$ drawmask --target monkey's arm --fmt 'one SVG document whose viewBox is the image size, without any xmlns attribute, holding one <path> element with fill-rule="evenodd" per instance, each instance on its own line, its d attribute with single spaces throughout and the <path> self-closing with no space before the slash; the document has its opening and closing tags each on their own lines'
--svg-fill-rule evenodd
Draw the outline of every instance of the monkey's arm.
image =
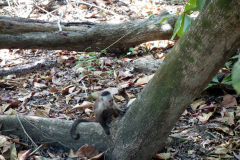
<svg viewBox="0 0 240 160">
<path fill-rule="evenodd" d="M 80 135 L 79 134 L 75 134 L 75 130 L 76 130 L 78 124 L 82 122 L 95 122 L 97 121 L 82 119 L 76 119 L 73 123 L 70 130 L 71 137 L 76 140 L 80 138 Z"/>
<path fill-rule="evenodd" d="M 106 117 L 107 119 L 104 120 L 103 117 L 105 116 L 101 115 L 96 115 L 95 114 L 96 118 L 100 124 L 103 128 L 106 134 L 109 135 L 110 135 L 109 126 L 108 126 L 106 121 L 110 120 L 108 119 L 110 117 Z"/>
</svg>

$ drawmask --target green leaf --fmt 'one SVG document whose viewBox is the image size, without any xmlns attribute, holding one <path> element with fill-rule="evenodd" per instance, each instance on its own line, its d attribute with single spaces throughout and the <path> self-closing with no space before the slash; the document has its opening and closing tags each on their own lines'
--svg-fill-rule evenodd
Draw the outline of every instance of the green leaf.
<svg viewBox="0 0 240 160">
<path fill-rule="evenodd" d="M 232 81 L 228 81 L 226 82 L 220 82 L 223 84 L 228 85 L 232 85 L 234 83 Z"/>
<path fill-rule="evenodd" d="M 154 24 L 156 24 L 161 23 L 165 21 L 169 18 L 174 16 L 175 15 L 172 14 L 168 15 L 153 23 Z"/>
<path fill-rule="evenodd" d="M 204 6 L 204 5 L 206 1 L 207 0 L 197 0 L 197 11 L 201 11 Z"/>
<path fill-rule="evenodd" d="M 154 14 L 151 14 L 149 18 L 147 19 L 152 20 L 154 18 Z"/>
<path fill-rule="evenodd" d="M 196 2 L 196 6 L 194 8 L 190 8 L 186 10 L 185 11 L 185 12 L 189 14 L 191 11 L 201 11 L 204 5 L 206 0 L 197 0 Z M 186 9 L 186 7 L 184 8 Z"/>
<path fill-rule="evenodd" d="M 99 53 L 106 53 L 107 51 L 108 50 L 103 50 Z"/>
<path fill-rule="evenodd" d="M 229 75 L 225 77 L 224 78 L 221 83 L 223 83 L 224 85 L 224 83 L 232 80 L 232 74 Z"/>
<path fill-rule="evenodd" d="M 85 49 L 84 52 L 86 52 L 86 50 L 91 49 L 91 47 L 89 47 Z"/>
<path fill-rule="evenodd" d="M 184 25 L 183 32 L 185 33 L 188 28 L 189 28 L 191 24 L 191 20 L 189 16 L 187 15 L 185 15 L 184 20 Z"/>
<path fill-rule="evenodd" d="M 238 59 L 238 60 L 234 65 L 232 71 L 232 78 L 233 86 L 237 93 L 240 94 L 240 73 L 239 75 L 240 71 L 240 59 Z"/>
<path fill-rule="evenodd" d="M 188 140 L 187 140 L 182 143 L 184 144 L 188 143 Z"/>
<path fill-rule="evenodd" d="M 235 59 L 240 57 L 240 55 L 236 55 L 230 58 L 231 59 Z"/>
<path fill-rule="evenodd" d="M 208 85 L 204 90 L 207 90 L 205 89 L 209 88 L 214 85 L 219 85 L 215 83 L 211 83 L 209 84 Z"/>
<path fill-rule="evenodd" d="M 189 0 L 185 6 L 185 11 L 188 15 L 189 14 L 192 12 L 188 9 L 194 8 L 196 5 L 196 1 L 198 0 Z"/>
<path fill-rule="evenodd" d="M 129 49 L 130 52 L 134 51 L 134 49 L 135 48 L 131 47 Z"/>
<path fill-rule="evenodd" d="M 190 26 L 191 24 L 191 20 L 189 16 L 183 13 L 184 19 L 182 22 L 180 30 L 177 32 L 177 35 L 180 37 L 183 35 Z"/>
<path fill-rule="evenodd" d="M 212 80 L 212 82 L 219 83 L 217 76 L 217 74 Z"/>
<path fill-rule="evenodd" d="M 181 14 L 176 23 L 175 22 L 174 32 L 172 37 L 171 39 L 172 41 L 180 29 L 181 27 L 182 22 L 185 14 L 183 14 L 185 13 Z"/>
<path fill-rule="evenodd" d="M 229 61 L 225 63 L 225 66 L 228 67 L 233 63 L 230 61 Z"/>
<path fill-rule="evenodd" d="M 206 132 L 208 133 L 214 137 L 214 138 L 218 138 L 216 135 L 208 131 Z"/>
</svg>

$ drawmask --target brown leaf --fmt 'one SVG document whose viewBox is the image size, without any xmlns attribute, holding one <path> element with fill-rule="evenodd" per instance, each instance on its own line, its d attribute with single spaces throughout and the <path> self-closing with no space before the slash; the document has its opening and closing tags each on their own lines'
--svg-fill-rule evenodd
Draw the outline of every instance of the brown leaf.
<svg viewBox="0 0 240 160">
<path fill-rule="evenodd" d="M 93 146 L 86 144 L 82 146 L 77 152 L 78 156 L 85 156 L 89 158 L 91 158 L 99 154 L 98 150 Z"/>
<path fill-rule="evenodd" d="M 233 95 L 227 94 L 223 97 L 222 105 L 226 108 L 232 107 L 233 106 L 237 106 L 237 102 L 235 97 Z"/>
<path fill-rule="evenodd" d="M 58 89 L 54 87 L 50 87 L 49 92 L 53 93 L 57 93 L 58 91 Z"/>
<path fill-rule="evenodd" d="M 234 135 L 233 131 L 229 128 L 227 127 L 222 126 L 219 126 L 215 127 L 208 127 L 211 128 L 223 131 L 225 133 L 230 135 Z"/>
<path fill-rule="evenodd" d="M 161 154 L 156 154 L 154 157 L 154 158 L 159 159 L 168 159 L 172 156 L 171 155 L 170 153 L 159 153 Z"/>
<path fill-rule="evenodd" d="M 31 149 L 27 150 L 25 150 L 18 153 L 18 156 L 19 160 L 26 160 L 31 152 L 33 150 Z"/>
<path fill-rule="evenodd" d="M 135 86 L 139 86 L 146 85 L 150 79 L 155 75 L 153 74 L 151 75 L 147 75 L 143 77 L 138 79 L 138 81 L 133 85 Z"/>
<path fill-rule="evenodd" d="M 86 108 L 87 108 L 91 107 L 95 104 L 87 101 L 85 101 L 80 105 L 78 104 L 68 111 L 67 114 L 71 113 L 71 111 L 75 109 Z"/>
<path fill-rule="evenodd" d="M 49 116 L 48 116 L 40 110 L 38 109 L 36 109 L 36 113 L 35 111 L 36 116 L 44 118 L 49 118 Z"/>
</svg>

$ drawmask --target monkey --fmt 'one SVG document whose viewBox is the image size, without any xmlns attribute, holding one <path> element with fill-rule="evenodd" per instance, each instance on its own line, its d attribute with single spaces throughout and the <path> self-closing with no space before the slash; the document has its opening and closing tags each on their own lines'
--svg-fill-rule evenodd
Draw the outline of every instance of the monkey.
<svg viewBox="0 0 240 160">
<path fill-rule="evenodd" d="M 95 101 L 94 108 L 94 114 L 96 118 L 96 121 L 90 120 L 88 120 L 80 118 L 74 121 L 71 127 L 70 132 L 72 138 L 76 140 L 80 138 L 80 136 L 79 134 L 75 134 L 75 131 L 78 124 L 82 122 L 99 122 L 102 127 L 107 135 L 110 135 L 109 127 L 110 126 L 106 125 L 110 123 L 112 119 L 111 117 L 113 114 L 115 118 L 116 117 L 120 114 L 123 115 L 124 113 L 124 111 L 120 109 L 114 101 L 112 94 L 108 91 L 104 91 L 99 98 Z"/>
</svg>

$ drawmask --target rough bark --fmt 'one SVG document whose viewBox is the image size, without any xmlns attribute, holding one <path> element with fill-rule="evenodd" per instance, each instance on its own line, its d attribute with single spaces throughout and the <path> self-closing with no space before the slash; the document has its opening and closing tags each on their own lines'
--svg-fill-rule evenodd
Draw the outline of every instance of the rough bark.
<svg viewBox="0 0 240 160">
<path fill-rule="evenodd" d="M 125 160 L 129 160 L 150 159 L 159 150 L 163 149 L 165 141 L 171 130 L 185 109 L 196 96 L 209 84 L 212 79 L 237 48 L 240 44 L 240 14 L 239 10 L 240 6 L 240 2 L 233 0 L 215 0 L 210 2 L 205 12 L 201 13 L 194 23 L 189 29 L 180 39 L 171 51 L 166 57 L 164 62 L 149 83 L 143 90 L 122 119 L 119 119 L 114 137 L 115 137 L 111 151 L 108 152 L 108 159 Z"/>
<path fill-rule="evenodd" d="M 171 51 L 166 57 L 160 69 L 158 69 L 155 75 L 139 95 L 125 115 L 114 120 L 111 124 L 111 130 L 110 140 L 103 144 L 98 143 L 101 139 L 106 140 L 105 138 L 96 139 L 92 141 L 87 139 L 84 135 L 76 144 L 82 143 L 83 141 L 102 149 L 109 148 L 104 159 L 119 160 L 129 160 L 150 159 L 157 151 L 162 149 L 169 133 L 185 109 L 189 104 L 208 84 L 218 71 L 240 45 L 240 29 L 239 24 L 240 18 L 240 2 L 233 0 L 215 0 L 210 3 L 203 13 L 201 13 L 195 22 L 177 43 Z M 86 136 L 90 136 L 93 138 L 99 137 L 95 127 L 89 129 L 85 132 L 90 132 Z M 47 133 L 49 132 L 56 137 L 60 136 L 57 130 L 51 130 L 51 126 L 48 130 L 43 131 Z M 66 133 L 70 127 L 62 126 L 59 128 L 64 128 Z M 50 126 L 55 123 L 49 124 L 41 122 L 43 125 Z M 81 127 L 86 124 L 82 124 L 77 128 Z M 103 138 L 106 135 L 102 134 Z M 2 121 L 4 129 L 4 123 Z"/>
<path fill-rule="evenodd" d="M 19 116 L 19 121 L 17 115 L 14 116 L 0 115 L 0 121 L 2 125 L 3 123 L 1 130 L 1 134 L 8 135 L 16 135 L 20 137 L 23 143 L 29 142 L 29 139 L 26 134 L 28 134 L 34 142 L 40 144 L 47 143 L 51 146 L 58 147 L 59 149 L 63 149 L 68 152 L 71 148 L 75 150 L 79 149 L 79 148 L 85 144 L 94 145 L 100 152 L 105 151 L 112 145 L 111 136 L 107 136 L 103 130 L 99 123 L 83 123 L 77 127 L 76 132 L 79 132 L 81 136 L 79 140 L 75 140 L 71 138 L 70 133 L 70 127 L 73 121 L 69 121 L 57 119 L 43 118 L 38 117 L 34 116 Z M 21 121 L 22 127 L 20 124 Z M 24 129 L 26 132 L 25 134 Z"/>
<path fill-rule="evenodd" d="M 32 49 L 50 49 L 57 50 L 55 49 L 67 50 L 84 51 L 88 48 L 90 48 L 86 51 L 100 51 L 105 49 L 111 45 L 112 46 L 106 50 L 109 52 L 120 53 L 128 51 L 129 47 L 132 47 L 147 41 L 158 40 L 167 40 L 171 38 L 173 31 L 174 25 L 178 17 L 169 18 L 166 22 L 156 25 L 152 23 L 156 21 L 165 16 L 169 14 L 167 11 L 163 11 L 152 20 L 145 19 L 116 24 L 107 24 L 75 23 L 61 23 L 62 29 L 63 31 L 68 33 L 67 38 L 58 34 L 54 31 L 58 31 L 57 23 L 53 22 L 46 22 L 37 20 L 27 19 L 22 18 L 0 17 L 0 49 L 7 48 L 15 49 L 13 48 Z M 126 35 L 125 37 L 122 36 Z M 123 37 L 122 39 L 119 38 Z"/>
</svg>

